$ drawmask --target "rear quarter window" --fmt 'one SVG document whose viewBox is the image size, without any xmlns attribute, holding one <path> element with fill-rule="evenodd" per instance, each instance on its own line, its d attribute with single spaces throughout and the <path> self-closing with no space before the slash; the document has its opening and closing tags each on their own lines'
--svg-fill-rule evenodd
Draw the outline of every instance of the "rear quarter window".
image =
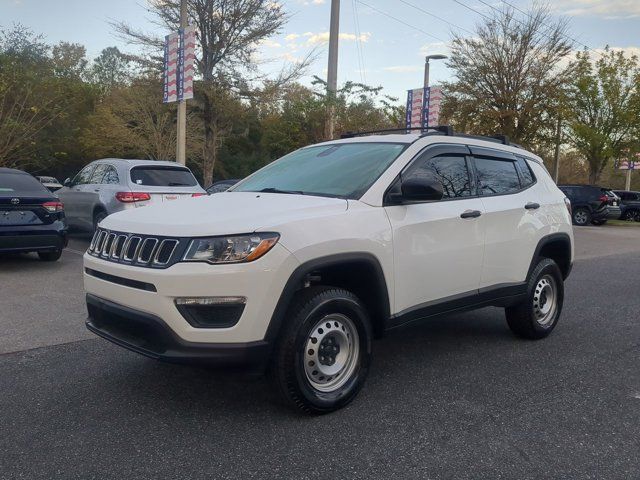
<svg viewBox="0 0 640 480">
<path fill-rule="evenodd" d="M 198 183 L 191 171 L 185 168 L 166 166 L 141 166 L 132 168 L 130 172 L 130 177 L 133 184 L 148 186 L 196 186 Z"/>
</svg>

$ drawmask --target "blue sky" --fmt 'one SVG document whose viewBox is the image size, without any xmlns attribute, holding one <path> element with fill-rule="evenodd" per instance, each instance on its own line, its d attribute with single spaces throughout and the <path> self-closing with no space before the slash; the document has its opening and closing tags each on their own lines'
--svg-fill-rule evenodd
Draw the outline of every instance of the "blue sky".
<svg viewBox="0 0 640 480">
<path fill-rule="evenodd" d="M 472 30 L 481 14 L 491 12 L 491 5 L 500 9 L 505 3 L 494 0 L 430 0 L 405 0 L 410 4 L 444 19 L 454 27 L 398 0 L 342 0 L 340 24 L 341 34 L 338 75 L 340 84 L 346 80 L 365 81 L 371 85 L 382 85 L 386 93 L 403 98 L 407 89 L 421 86 L 424 53 L 447 53 L 447 44 L 452 29 Z M 60 41 L 77 42 L 86 46 L 89 58 L 95 57 L 104 47 L 115 45 L 126 51 L 131 49 L 113 34 L 109 20 L 125 20 L 135 26 L 148 30 L 156 28 L 148 21 L 147 0 L 0 0 L 0 26 L 6 27 L 19 22 L 44 35 L 49 44 Z M 554 14 L 568 18 L 570 23 L 570 36 L 594 49 L 609 45 L 640 54 L 640 0 L 556 0 L 552 2 Z M 266 68 L 275 71 L 286 61 L 296 61 L 315 48 L 317 58 L 304 81 L 308 83 L 311 75 L 325 76 L 330 0 L 279 0 L 291 17 L 283 31 L 262 45 L 260 54 L 262 58 L 274 59 Z M 432 62 L 431 75 L 432 84 L 447 78 L 451 75 L 443 61 Z M 525 9 L 532 3 L 525 0 L 506 0 L 519 8 Z M 361 61 L 358 55 L 358 45 L 362 52 Z"/>
</svg>

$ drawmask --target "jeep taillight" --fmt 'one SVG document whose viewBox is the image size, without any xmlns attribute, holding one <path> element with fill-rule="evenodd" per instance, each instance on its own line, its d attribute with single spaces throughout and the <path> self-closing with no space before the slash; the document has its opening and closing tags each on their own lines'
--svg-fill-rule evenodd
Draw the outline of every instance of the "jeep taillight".
<svg viewBox="0 0 640 480">
<path fill-rule="evenodd" d="M 572 209 L 571 202 L 568 197 L 567 199 L 566 196 L 564 199 L 565 205 L 568 211 L 570 216 L 572 215 Z"/>
<path fill-rule="evenodd" d="M 601 202 L 606 203 L 610 202 L 609 201 L 609 197 L 605 194 L 604 194 L 600 196 L 598 200 Z"/>
<path fill-rule="evenodd" d="M 46 202 L 41 205 L 49 212 L 54 213 L 56 213 L 63 212 L 64 206 L 62 202 L 56 201 L 52 201 L 54 202 Z"/>
<path fill-rule="evenodd" d="M 121 202 L 126 203 L 130 203 L 142 201 L 146 201 L 150 200 L 150 194 L 141 192 L 117 192 L 114 197 Z"/>
</svg>

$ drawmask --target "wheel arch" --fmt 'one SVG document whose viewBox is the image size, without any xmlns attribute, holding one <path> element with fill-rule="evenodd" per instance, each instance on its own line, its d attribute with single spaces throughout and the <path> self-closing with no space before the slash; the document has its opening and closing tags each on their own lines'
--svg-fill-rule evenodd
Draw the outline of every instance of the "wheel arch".
<svg viewBox="0 0 640 480">
<path fill-rule="evenodd" d="M 386 281 L 382 267 L 377 257 L 367 252 L 357 252 L 331 255 L 307 261 L 296 268 L 287 281 L 273 313 L 264 338 L 272 345 L 278 336 L 290 304 L 297 292 L 312 285 L 328 285 L 347 289 L 356 295 L 365 305 L 370 315 L 375 336 L 379 338 L 383 334 L 385 321 L 390 317 L 390 300 Z"/>
<path fill-rule="evenodd" d="M 571 271 L 572 265 L 572 245 L 570 236 L 566 233 L 555 233 L 543 237 L 538 243 L 534 252 L 527 275 L 528 280 L 532 272 L 540 258 L 549 258 L 555 261 L 559 268 L 564 280 L 568 277 Z"/>
</svg>

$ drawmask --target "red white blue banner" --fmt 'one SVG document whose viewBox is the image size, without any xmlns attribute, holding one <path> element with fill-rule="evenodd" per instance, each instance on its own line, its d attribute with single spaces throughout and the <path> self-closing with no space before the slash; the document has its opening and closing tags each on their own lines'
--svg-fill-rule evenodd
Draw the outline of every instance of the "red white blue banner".
<svg viewBox="0 0 640 480">
<path fill-rule="evenodd" d="M 171 34 L 165 37 L 164 56 L 164 89 L 163 102 L 166 103 L 185 100 L 193 98 L 193 80 L 195 68 L 195 29 L 192 25 L 183 29 L 179 29 L 178 33 Z"/>
<path fill-rule="evenodd" d="M 178 66 L 179 33 L 175 33 L 165 36 L 164 55 L 164 89 L 163 102 L 166 103 L 178 101 L 177 90 L 177 84 L 178 80 L 177 76 Z"/>
<path fill-rule="evenodd" d="M 443 95 L 442 89 L 438 87 L 427 87 L 418 89 L 408 90 L 405 123 L 407 128 L 425 128 L 438 125 Z"/>
</svg>

